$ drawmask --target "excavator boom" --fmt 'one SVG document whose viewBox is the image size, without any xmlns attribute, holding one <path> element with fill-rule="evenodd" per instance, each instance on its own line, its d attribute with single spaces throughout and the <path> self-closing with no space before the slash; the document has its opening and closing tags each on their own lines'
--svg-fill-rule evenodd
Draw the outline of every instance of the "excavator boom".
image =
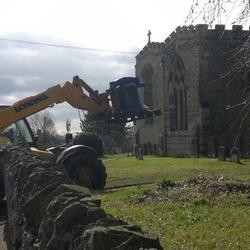
<svg viewBox="0 0 250 250">
<path fill-rule="evenodd" d="M 105 167 L 98 158 L 96 151 L 90 147 L 87 147 L 83 141 L 72 146 L 68 144 L 55 147 L 45 150 L 40 150 L 36 145 L 30 129 L 27 130 L 28 124 L 25 118 L 46 108 L 60 103 L 67 102 L 73 107 L 91 112 L 95 114 L 101 114 L 97 117 L 103 118 L 112 123 L 124 123 L 159 115 L 159 110 L 151 110 L 139 101 L 138 88 L 142 86 L 137 77 L 124 77 L 110 83 L 110 88 L 101 94 L 94 90 L 85 82 L 76 75 L 71 83 L 66 81 L 63 85 L 56 85 L 36 95 L 23 99 L 8 107 L 3 107 L 0 111 L 0 135 L 3 134 L 3 144 L 6 150 L 5 145 L 9 140 L 12 142 L 19 137 L 14 134 L 13 128 L 5 129 L 15 123 L 23 141 L 30 145 L 30 150 L 32 154 L 43 160 L 50 161 L 56 161 L 57 165 L 63 165 L 69 178 L 74 180 L 84 186 L 95 189 L 100 189 L 104 188 L 106 181 L 106 174 Z M 3 175 L 1 178 L 1 165 L 0 167 L 0 202 L 1 200 L 1 191 L 4 197 L 4 188 L 1 189 L 1 183 L 3 183 Z M 0 150 L 0 158 L 4 150 Z M 14 143 L 18 143 L 17 139 Z"/>
<path fill-rule="evenodd" d="M 151 110 L 146 106 L 140 102 L 138 92 L 139 87 L 144 85 L 139 83 L 139 79 L 134 77 L 124 77 L 116 81 L 110 82 L 110 88 L 104 93 L 99 94 L 98 92 L 93 90 L 89 85 L 77 76 L 74 76 L 72 83 L 67 82 L 63 85 L 56 85 L 37 95 L 26 98 L 17 102 L 13 105 L 0 111 L 0 133 L 9 126 L 17 121 L 29 116 L 55 104 L 66 102 L 70 104 L 72 107 L 88 111 L 96 114 L 100 114 L 106 118 L 110 122 L 128 122 L 153 116 L 160 115 L 160 110 Z"/>
<path fill-rule="evenodd" d="M 6 128 L 13 123 L 24 118 L 40 111 L 46 108 L 60 103 L 67 102 L 73 107 L 85 110 L 96 113 L 104 114 L 108 116 L 112 114 L 112 110 L 109 104 L 106 92 L 103 94 L 98 94 L 91 89 L 84 81 L 75 76 L 72 83 L 67 82 L 63 85 L 57 85 L 47 89 L 47 90 L 36 95 L 24 99 L 17 102 L 11 106 L 1 111 L 0 112 L 0 132 Z M 84 93 L 83 88 L 89 92 L 89 95 Z"/>
</svg>

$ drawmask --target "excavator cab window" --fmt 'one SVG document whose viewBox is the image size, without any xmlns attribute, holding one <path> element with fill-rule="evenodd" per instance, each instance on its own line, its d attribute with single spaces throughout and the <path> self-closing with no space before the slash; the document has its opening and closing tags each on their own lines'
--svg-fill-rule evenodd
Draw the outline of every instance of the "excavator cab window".
<svg viewBox="0 0 250 250">
<path fill-rule="evenodd" d="M 4 144 L 9 142 L 14 143 L 16 144 L 25 142 L 32 146 L 35 146 L 35 142 L 34 137 L 30 128 L 25 118 L 24 120 L 20 120 L 10 126 L 2 132 L 0 134 L 0 143 L 2 143 Z"/>
</svg>

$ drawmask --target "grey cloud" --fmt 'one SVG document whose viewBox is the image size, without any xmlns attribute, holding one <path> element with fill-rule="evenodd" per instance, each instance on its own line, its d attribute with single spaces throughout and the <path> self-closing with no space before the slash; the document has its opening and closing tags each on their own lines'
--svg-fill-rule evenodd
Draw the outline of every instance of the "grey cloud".
<svg viewBox="0 0 250 250">
<path fill-rule="evenodd" d="M 1 81 L 7 78 L 15 87 L 17 87 L 13 79 L 23 79 L 29 90 L 35 90 L 43 87 L 47 87 L 57 82 L 62 82 L 66 80 L 70 80 L 74 74 L 80 74 L 85 79 L 91 82 L 97 87 L 103 86 L 107 82 L 121 76 L 121 72 L 133 74 L 134 57 L 130 55 L 120 55 L 105 53 L 99 53 L 91 51 L 87 51 L 48 47 L 42 47 L 34 45 L 19 44 L 13 43 L 6 48 L 0 41 L 0 57 L 1 93 L 5 87 Z M 30 80 L 34 80 L 31 84 Z"/>
<path fill-rule="evenodd" d="M 109 87 L 109 82 L 115 79 L 125 76 L 133 76 L 135 60 L 133 55 L 129 54 L 101 53 L 93 51 L 59 48 L 16 43 L 9 43 L 0 41 L 0 104 L 10 104 L 9 100 L 13 100 L 8 96 L 14 96 L 18 100 L 32 94 L 36 94 L 56 84 L 62 83 L 67 80 L 71 81 L 73 76 L 77 74 L 87 82 L 96 90 L 103 91 Z M 15 38 L 22 40 L 35 40 L 35 38 L 25 34 L 21 34 Z M 59 111 L 54 113 L 57 121 L 62 120 Z M 66 118 L 73 118 L 70 111 L 66 112 L 67 106 L 65 110 L 65 115 L 70 116 Z M 48 41 L 48 37 L 43 39 Z"/>
</svg>

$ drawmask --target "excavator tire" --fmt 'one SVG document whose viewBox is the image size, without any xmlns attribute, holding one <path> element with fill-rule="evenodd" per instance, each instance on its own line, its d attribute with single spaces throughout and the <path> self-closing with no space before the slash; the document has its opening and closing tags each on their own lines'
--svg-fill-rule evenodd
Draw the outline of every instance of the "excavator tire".
<svg viewBox="0 0 250 250">
<path fill-rule="evenodd" d="M 68 175 L 69 179 L 75 180 L 75 182 L 79 185 L 95 190 L 99 189 L 100 190 L 104 188 L 106 184 L 106 177 L 107 179 L 106 169 L 101 160 L 97 159 L 96 155 L 91 155 L 87 153 L 80 152 L 78 153 L 68 157 L 68 159 L 64 162 L 64 166 Z"/>
<path fill-rule="evenodd" d="M 8 250 L 16 249 L 21 250 L 33 249 L 46 250 L 66 249 L 71 250 L 140 250 L 163 250 L 157 238 L 146 235 L 138 226 L 130 225 L 107 214 L 101 207 L 101 201 L 91 195 L 88 189 L 75 184 L 67 178 L 63 169 L 53 163 L 40 160 L 32 155 L 29 149 L 24 147 L 11 146 L 3 159 L 4 177 L 8 214 L 5 233 L 8 234 Z"/>
</svg>

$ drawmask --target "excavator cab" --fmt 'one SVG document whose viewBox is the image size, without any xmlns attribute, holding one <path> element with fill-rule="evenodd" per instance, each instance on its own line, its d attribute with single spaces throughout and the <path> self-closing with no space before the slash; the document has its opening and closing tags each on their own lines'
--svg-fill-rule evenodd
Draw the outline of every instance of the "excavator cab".
<svg viewBox="0 0 250 250">
<path fill-rule="evenodd" d="M 55 157 L 54 153 L 49 150 L 42 150 L 38 149 L 37 140 L 34 135 L 26 118 L 24 118 L 12 124 L 4 130 L 5 131 L 0 132 L 0 159 L 3 154 L 3 150 L 6 146 L 8 143 L 15 144 L 24 144 L 29 146 L 31 151 L 32 151 L 33 155 L 37 156 L 42 159 L 50 161 L 55 160 L 56 157 Z"/>
<path fill-rule="evenodd" d="M 26 120 L 27 119 L 23 119 L 10 126 L 0 133 L 0 140 L 1 144 L 4 144 L 9 142 L 14 144 L 25 143 L 29 144 L 31 146 L 36 146 L 36 143 L 34 137 Z"/>
<path fill-rule="evenodd" d="M 3 131 L 0 132 L 0 148 L 3 148 L 7 143 L 11 143 L 16 144 L 23 143 L 27 144 L 32 147 L 36 147 L 36 141 L 31 129 L 26 119 L 24 118 L 12 124 Z M 6 106 L 0 106 L 0 110 L 8 107 Z"/>
<path fill-rule="evenodd" d="M 4 149 L 8 143 L 17 144 L 23 143 L 27 144 L 31 147 L 36 147 L 36 142 L 34 136 L 30 127 L 26 119 L 25 118 L 23 119 L 18 121 L 13 124 L 12 124 L 3 131 L 0 132 L 0 158 L 2 157 L 4 153 Z M 4 200 L 5 193 L 3 177 L 3 170 L 1 166 L 0 167 L 0 215 L 5 213 L 5 208 L 5 198 Z M 6 106 L 0 106 L 0 110 L 8 107 Z"/>
</svg>

